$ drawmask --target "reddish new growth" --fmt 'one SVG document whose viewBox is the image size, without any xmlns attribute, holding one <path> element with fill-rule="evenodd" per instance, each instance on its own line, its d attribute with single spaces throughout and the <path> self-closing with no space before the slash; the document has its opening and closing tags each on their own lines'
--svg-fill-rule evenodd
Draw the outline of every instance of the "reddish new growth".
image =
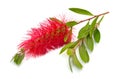
<svg viewBox="0 0 120 79">
<path fill-rule="evenodd" d="M 30 38 L 24 41 L 19 45 L 19 49 L 23 48 L 25 52 L 24 53 L 28 56 L 32 56 L 34 57 L 46 54 L 48 51 L 53 49 L 58 48 L 64 45 L 65 44 L 69 43 L 71 41 L 72 33 L 68 27 L 66 25 L 64 20 L 61 21 L 56 18 L 49 18 L 51 19 L 46 19 L 48 20 L 42 23 L 40 23 L 40 27 L 38 28 L 32 28 L 32 30 L 27 34 L 31 37 Z M 67 36 L 67 40 L 65 42 L 64 40 L 65 36 Z"/>
</svg>

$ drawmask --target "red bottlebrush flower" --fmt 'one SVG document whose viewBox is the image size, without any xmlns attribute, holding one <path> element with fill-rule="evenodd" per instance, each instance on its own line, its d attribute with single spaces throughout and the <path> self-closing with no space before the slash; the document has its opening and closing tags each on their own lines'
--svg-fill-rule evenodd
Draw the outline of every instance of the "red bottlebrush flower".
<svg viewBox="0 0 120 79">
<path fill-rule="evenodd" d="M 51 19 L 46 19 L 48 20 L 42 23 L 40 23 L 40 27 L 38 28 L 32 28 L 31 32 L 30 30 L 28 34 L 30 37 L 30 38 L 24 41 L 19 45 L 19 49 L 22 49 L 20 48 L 24 49 L 24 51 L 25 55 L 29 56 L 33 56 L 34 57 L 46 54 L 48 51 L 53 49 L 58 48 L 70 42 L 72 37 L 72 33 L 70 29 L 69 29 L 67 25 L 66 27 L 66 22 L 63 20 L 61 21 L 56 18 L 49 18 Z M 67 35 L 67 40 L 65 41 L 64 39 Z"/>
</svg>

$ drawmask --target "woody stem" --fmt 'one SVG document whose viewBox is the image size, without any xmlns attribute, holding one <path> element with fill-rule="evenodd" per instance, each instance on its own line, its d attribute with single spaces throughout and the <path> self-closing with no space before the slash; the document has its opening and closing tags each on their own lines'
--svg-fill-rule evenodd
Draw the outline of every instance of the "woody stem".
<svg viewBox="0 0 120 79">
<path fill-rule="evenodd" d="M 83 22 L 88 21 L 96 17 L 108 14 L 110 12 L 104 12 L 106 13 L 97 14 L 99 15 L 94 15 L 94 16 L 84 20 L 79 21 L 78 24 Z"/>
</svg>

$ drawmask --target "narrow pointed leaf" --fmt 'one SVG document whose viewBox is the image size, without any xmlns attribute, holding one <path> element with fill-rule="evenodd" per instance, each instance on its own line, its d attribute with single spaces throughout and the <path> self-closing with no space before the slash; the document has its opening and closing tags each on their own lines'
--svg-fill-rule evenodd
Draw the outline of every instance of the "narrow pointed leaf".
<svg viewBox="0 0 120 79">
<path fill-rule="evenodd" d="M 72 27 L 78 24 L 76 21 L 70 21 L 65 24 L 69 27 Z"/>
<path fill-rule="evenodd" d="M 100 24 L 104 17 L 103 15 L 102 17 L 99 21 L 98 24 Z"/>
<path fill-rule="evenodd" d="M 73 64 L 77 67 L 77 68 L 82 69 L 83 66 L 82 65 L 79 61 L 75 53 L 72 55 Z"/>
<path fill-rule="evenodd" d="M 94 38 L 95 42 L 99 43 L 100 39 L 100 31 L 96 28 L 94 32 Z"/>
<path fill-rule="evenodd" d="M 94 31 L 97 21 L 98 17 L 96 17 L 92 22 L 92 24 L 90 26 L 90 36 L 91 38 Z"/>
<path fill-rule="evenodd" d="M 89 62 L 89 56 L 84 44 L 83 42 L 80 47 L 79 45 L 79 53 L 82 60 L 82 61 L 86 63 Z"/>
<path fill-rule="evenodd" d="M 90 30 L 89 29 L 89 22 L 82 28 L 81 28 L 78 35 L 78 39 L 84 38 L 88 35 Z"/>
<path fill-rule="evenodd" d="M 86 45 L 90 51 L 93 51 L 94 45 L 94 43 L 92 37 L 91 37 L 88 35 L 85 40 Z"/>
<path fill-rule="evenodd" d="M 67 48 L 71 47 L 74 43 L 75 42 L 71 42 L 67 44 L 61 49 L 60 54 L 64 52 Z"/>
<path fill-rule="evenodd" d="M 71 57 L 70 55 L 68 60 L 69 64 L 69 65 L 71 72 L 73 72 L 72 68 Z"/>
<path fill-rule="evenodd" d="M 86 15 L 93 16 L 93 14 L 89 11 L 84 9 L 78 8 L 70 8 L 68 9 L 76 13 Z"/>
</svg>

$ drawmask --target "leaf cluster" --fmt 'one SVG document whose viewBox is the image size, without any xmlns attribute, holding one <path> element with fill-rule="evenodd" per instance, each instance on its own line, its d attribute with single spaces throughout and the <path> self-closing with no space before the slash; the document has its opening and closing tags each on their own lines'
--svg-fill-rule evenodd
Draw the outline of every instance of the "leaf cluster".
<svg viewBox="0 0 120 79">
<path fill-rule="evenodd" d="M 72 72 L 72 65 L 73 65 L 79 69 L 82 69 L 83 68 L 83 64 L 81 63 L 88 63 L 90 59 L 88 50 L 91 51 L 93 51 L 94 47 L 94 44 L 95 42 L 98 43 L 100 42 L 100 36 L 101 38 L 100 32 L 98 28 L 98 27 L 100 24 L 104 16 L 101 17 L 101 19 L 100 16 L 96 16 L 93 18 L 88 20 L 88 21 L 85 26 L 80 29 L 77 37 L 77 41 L 71 42 L 67 44 L 61 49 L 60 54 L 61 54 L 66 51 L 67 54 L 69 58 L 68 60 L 70 69 Z M 90 16 L 94 16 L 90 11 L 78 8 L 70 8 L 68 9 L 78 14 L 88 15 Z M 66 25 L 72 29 L 75 25 L 79 24 L 79 22 L 73 21 L 69 21 L 71 22 L 67 22 Z M 79 52 L 77 55 L 76 52 L 77 54 L 76 50 L 79 50 Z M 99 17 L 100 19 L 99 21 L 98 22 Z M 78 55 L 80 56 L 77 56 Z"/>
</svg>

